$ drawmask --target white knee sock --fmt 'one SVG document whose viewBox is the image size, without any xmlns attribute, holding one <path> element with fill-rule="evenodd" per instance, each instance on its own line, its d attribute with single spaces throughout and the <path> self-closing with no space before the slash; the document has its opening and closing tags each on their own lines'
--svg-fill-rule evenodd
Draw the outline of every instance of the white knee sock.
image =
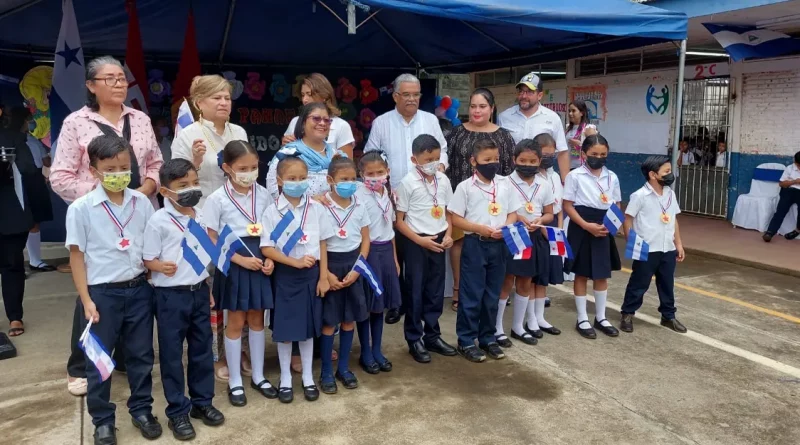
<svg viewBox="0 0 800 445">
<path fill-rule="evenodd" d="M 529 328 L 533 326 L 538 325 L 538 321 L 536 316 L 535 307 L 535 299 L 529 299 L 529 300 L 526 306 L 526 323 L 528 324 Z"/>
<path fill-rule="evenodd" d="M 313 373 L 312 369 L 313 365 L 313 338 L 311 338 L 298 342 L 302 366 L 302 379 L 304 387 L 314 385 Z"/>
<path fill-rule="evenodd" d="M 601 325 L 608 327 L 613 325 L 610 322 L 606 320 L 606 313 L 607 291 L 599 291 L 595 290 L 594 293 L 596 309 L 596 320 L 601 321 Z"/>
<path fill-rule="evenodd" d="M 507 299 L 500 299 L 498 303 L 498 310 L 496 320 L 496 329 L 495 336 L 499 336 L 504 335 L 503 320 L 504 312 L 506 307 Z"/>
<path fill-rule="evenodd" d="M 515 334 L 522 336 L 526 332 L 524 329 L 523 322 L 525 319 L 525 314 L 530 300 L 527 296 L 523 296 L 515 293 L 513 305 L 513 323 L 512 328 Z M 529 322 L 529 328 L 534 330 L 538 328 L 536 325 L 531 326 Z"/>
<path fill-rule="evenodd" d="M 32 233 L 32 232 L 28 234 L 27 245 L 26 245 L 28 253 L 29 258 L 29 262 L 31 266 L 38 266 L 44 262 L 41 258 L 41 232 Z"/>
<path fill-rule="evenodd" d="M 241 337 L 233 340 L 225 336 L 224 342 L 225 344 L 225 351 L 229 374 L 228 388 L 240 387 L 242 386 L 241 369 Z M 240 395 L 244 393 L 240 390 L 233 393 L 235 395 Z"/>
<path fill-rule="evenodd" d="M 580 322 L 589 320 L 587 313 L 587 301 L 586 296 L 575 296 L 575 301 L 577 313 L 577 320 Z"/>
<path fill-rule="evenodd" d="M 249 339 L 250 356 L 252 368 L 252 381 L 257 384 L 264 380 L 264 366 L 265 344 L 265 330 L 257 331 L 251 328 L 249 334 Z M 264 389 L 271 385 L 265 384 Z"/>
<path fill-rule="evenodd" d="M 283 342 L 279 342 L 277 345 L 281 373 L 279 387 L 282 388 L 291 388 L 292 386 L 291 364 L 292 350 L 292 346 L 291 342 L 287 343 Z"/>
<path fill-rule="evenodd" d="M 540 328 L 550 328 L 553 326 L 545 320 L 544 317 L 546 298 L 540 298 L 533 301 L 535 314 L 538 324 Z"/>
</svg>

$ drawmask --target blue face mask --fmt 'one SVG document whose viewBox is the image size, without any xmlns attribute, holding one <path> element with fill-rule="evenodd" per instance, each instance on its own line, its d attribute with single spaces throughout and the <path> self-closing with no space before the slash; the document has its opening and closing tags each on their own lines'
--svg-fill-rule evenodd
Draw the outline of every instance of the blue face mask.
<svg viewBox="0 0 800 445">
<path fill-rule="evenodd" d="M 338 195 L 343 198 L 349 198 L 354 195 L 357 189 L 357 183 L 354 181 L 346 181 L 342 182 L 336 183 L 335 190 Z"/>
<path fill-rule="evenodd" d="M 296 198 L 303 196 L 309 187 L 309 184 L 307 180 L 300 181 L 284 181 L 282 188 L 284 194 L 290 197 Z"/>
<path fill-rule="evenodd" d="M 28 130 L 29 132 L 33 132 L 36 128 L 37 124 L 36 125 L 36 121 L 32 120 L 28 122 Z"/>
</svg>

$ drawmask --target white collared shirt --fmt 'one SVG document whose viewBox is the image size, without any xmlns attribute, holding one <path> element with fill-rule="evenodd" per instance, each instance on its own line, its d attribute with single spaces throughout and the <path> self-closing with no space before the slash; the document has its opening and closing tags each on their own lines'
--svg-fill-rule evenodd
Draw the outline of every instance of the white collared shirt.
<svg viewBox="0 0 800 445">
<path fill-rule="evenodd" d="M 519 105 L 515 105 L 504 111 L 498 117 L 498 125 L 510 131 L 515 142 L 518 143 L 524 139 L 532 139 L 539 134 L 544 133 L 550 134 L 556 142 L 556 151 L 560 152 L 568 150 L 564 129 L 559 115 L 555 112 L 540 104 L 539 105 L 537 111 L 530 117 L 525 116 L 519 109 Z"/>
<path fill-rule="evenodd" d="M 327 223 L 331 228 L 334 235 L 327 240 L 327 251 L 343 253 L 351 252 L 359 248 L 362 240 L 361 229 L 370 225 L 370 221 L 365 204 L 356 197 L 351 198 L 350 203 L 346 208 L 343 208 L 333 200 L 329 193 L 327 198 L 331 205 L 324 209 L 327 219 Z M 340 238 L 339 233 L 346 233 L 346 238 Z"/>
<path fill-rule="evenodd" d="M 441 153 L 440 160 L 444 167 L 448 167 L 447 144 L 440 127 L 438 118 L 432 114 L 419 109 L 411 122 L 406 122 L 402 115 L 395 109 L 379 116 L 373 121 L 369 137 L 364 149 L 364 153 L 379 149 L 387 153 L 389 166 L 392 172 L 390 180 L 393 188 L 397 188 L 404 177 L 415 169 L 411 160 L 412 154 L 412 143 L 416 137 L 422 134 L 432 135 L 440 143 Z"/>
<path fill-rule="evenodd" d="M 396 219 L 396 215 L 388 191 L 384 189 L 383 194 L 379 194 L 368 189 L 363 183 L 359 183 L 356 195 L 359 201 L 365 204 L 367 213 L 370 220 L 369 230 L 370 234 L 371 242 L 385 242 L 390 241 L 395 237 L 393 223 Z"/>
<path fill-rule="evenodd" d="M 248 135 L 243 128 L 235 124 L 227 123 L 222 136 L 217 133 L 211 121 L 201 119 L 181 130 L 172 142 L 172 159 L 180 159 L 193 160 L 192 147 L 194 140 L 202 139 L 206 149 L 198 174 L 203 195 L 197 207 L 203 208 L 207 199 L 226 182 L 226 178 L 218 163 L 218 153 L 223 150 L 226 144 L 233 140 L 248 141 Z"/>
<path fill-rule="evenodd" d="M 554 200 L 550 185 L 541 181 L 537 181 L 538 173 L 534 178 L 530 185 L 520 177 L 516 171 L 508 176 L 509 192 L 516 197 L 519 202 L 520 206 L 517 213 L 530 221 L 543 216 L 543 208 L 548 205 L 554 204 Z M 533 205 L 533 212 L 528 212 L 527 204 L 530 201 Z"/>
<path fill-rule="evenodd" d="M 355 142 L 351 127 L 346 121 L 338 117 L 333 117 L 330 127 L 326 142 L 332 145 L 337 149 L 340 149 L 344 146 Z M 299 119 L 296 115 L 291 121 L 284 135 L 294 135 L 294 130 Z"/>
<path fill-rule="evenodd" d="M 681 166 L 686 166 L 695 164 L 695 155 L 690 151 L 686 151 L 688 152 L 680 152 L 681 162 Z"/>
<path fill-rule="evenodd" d="M 513 189 L 509 179 L 499 175 L 489 184 L 483 182 L 474 175 L 458 184 L 448 209 L 451 213 L 460 216 L 473 223 L 484 225 L 494 228 L 499 228 L 505 225 L 508 215 L 518 211 L 521 204 L 517 191 Z M 497 215 L 492 215 L 489 209 L 493 206 L 498 206 Z M 473 233 L 465 231 L 466 234 Z"/>
<path fill-rule="evenodd" d="M 793 180 L 800 179 L 800 170 L 794 162 L 786 168 L 780 178 L 780 181 L 788 181 Z M 790 188 L 800 189 L 800 184 L 794 184 Z"/>
<path fill-rule="evenodd" d="M 597 209 L 601 209 L 605 210 L 611 207 L 611 204 L 621 201 L 621 195 L 620 184 L 617 175 L 605 167 L 603 167 L 599 178 L 593 175 L 589 169 L 584 166 L 574 170 L 567 175 L 564 187 L 564 191 L 563 200 L 572 201 L 574 206 L 585 206 Z M 603 203 L 601 199 L 601 193 L 607 197 L 608 202 Z"/>
<path fill-rule="evenodd" d="M 323 205 L 307 197 L 302 197 L 298 207 L 293 207 L 282 193 L 276 202 L 272 203 L 264 212 L 262 216 L 264 227 L 260 243 L 260 247 L 276 247 L 276 243 L 271 238 L 271 234 L 288 211 L 292 212 L 296 221 L 301 222 L 307 206 L 309 206 L 305 221 L 301 229 L 308 238 L 305 244 L 298 242 L 289 253 L 289 257 L 297 259 L 307 255 L 320 260 L 320 241 L 327 240 L 334 236 L 334 226 L 329 223 L 326 215 L 327 211 Z"/>
<path fill-rule="evenodd" d="M 552 167 L 536 175 L 536 181 L 549 189 L 553 200 L 553 211 L 555 218 L 563 210 L 563 196 L 564 190 L 560 176 Z"/>
<path fill-rule="evenodd" d="M 445 212 L 453 197 L 452 187 L 448 178 L 445 174 L 440 172 L 436 172 L 436 185 L 423 179 L 415 168 L 402 179 L 397 191 L 396 211 L 405 213 L 405 221 L 411 230 L 417 234 L 436 235 L 447 230 L 448 226 Z M 442 217 L 437 219 L 432 216 L 431 212 L 434 206 L 434 193 L 437 205 L 442 208 Z"/>
<path fill-rule="evenodd" d="M 69 249 L 72 245 L 77 246 L 84 255 L 88 285 L 105 284 L 132 280 L 146 271 L 142 259 L 146 224 L 154 212 L 153 206 L 145 195 L 135 190 L 125 189 L 122 207 L 109 200 L 104 188 L 100 186 L 75 201 L 68 207 L 66 219 L 66 237 L 65 246 Z M 124 228 L 124 237 L 132 243 L 126 251 L 120 251 L 117 246 L 122 240 L 119 229 L 105 209 L 104 202 L 108 202 L 109 208 L 123 225 L 130 218 Z"/>
<path fill-rule="evenodd" d="M 674 242 L 676 215 L 681 213 L 674 191 L 669 187 L 664 187 L 660 197 L 648 184 L 644 186 L 632 194 L 625 213 L 634 217 L 633 230 L 648 243 L 650 252 L 668 252 L 677 249 Z M 669 222 L 665 224 L 662 220 L 662 213 L 665 211 L 669 218 Z"/>
<path fill-rule="evenodd" d="M 240 239 L 255 235 L 248 233 L 247 228 L 252 222 L 249 218 L 242 214 L 238 207 L 231 201 L 226 192 L 226 187 L 234 199 L 248 215 L 253 216 L 253 191 L 255 191 L 255 217 L 257 223 L 262 223 L 261 218 L 264 211 L 270 204 L 270 199 L 266 189 L 258 184 L 254 184 L 246 195 L 237 192 L 228 180 L 224 185 L 209 196 L 203 209 L 204 213 L 204 220 L 207 228 L 215 231 L 219 234 L 226 224 Z"/>
<path fill-rule="evenodd" d="M 727 151 L 725 152 L 717 152 L 716 155 L 715 162 L 715 166 L 719 168 L 723 168 L 727 167 Z"/>
<path fill-rule="evenodd" d="M 145 231 L 145 239 L 143 249 L 143 259 L 147 261 L 156 259 L 167 262 L 176 262 L 178 271 L 170 278 L 162 273 L 153 271 L 151 277 L 154 287 L 164 287 L 194 285 L 206 279 L 209 275 L 205 269 L 199 276 L 187 262 L 183 261 L 183 253 L 181 245 L 184 238 L 184 231 L 188 225 L 191 218 L 178 212 L 170 200 L 165 198 L 163 208 L 155 212 L 148 222 Z M 201 209 L 195 208 L 195 221 L 205 228 Z M 171 216 L 177 220 L 178 224 L 174 222 Z"/>
</svg>

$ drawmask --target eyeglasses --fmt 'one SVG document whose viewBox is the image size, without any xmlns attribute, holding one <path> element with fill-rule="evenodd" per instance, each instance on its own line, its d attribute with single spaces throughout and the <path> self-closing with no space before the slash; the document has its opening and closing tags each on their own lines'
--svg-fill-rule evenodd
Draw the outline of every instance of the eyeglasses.
<svg viewBox="0 0 800 445">
<path fill-rule="evenodd" d="M 423 95 L 420 93 L 409 93 L 405 92 L 407 93 L 398 93 L 402 98 L 406 100 L 413 99 L 418 99 Z"/>
<path fill-rule="evenodd" d="M 518 96 L 532 96 L 537 94 L 537 91 L 525 90 L 519 90 L 518 92 Z"/>
<path fill-rule="evenodd" d="M 108 86 L 112 87 L 118 84 L 118 83 L 123 86 L 129 85 L 128 84 L 128 80 L 124 77 L 120 77 L 116 78 L 112 77 L 108 77 L 104 78 L 93 78 L 93 80 L 98 81 L 104 81 L 105 85 Z"/>
<path fill-rule="evenodd" d="M 332 121 L 332 119 L 319 116 L 309 116 L 309 117 L 315 125 L 323 124 L 327 126 L 331 125 Z"/>
</svg>

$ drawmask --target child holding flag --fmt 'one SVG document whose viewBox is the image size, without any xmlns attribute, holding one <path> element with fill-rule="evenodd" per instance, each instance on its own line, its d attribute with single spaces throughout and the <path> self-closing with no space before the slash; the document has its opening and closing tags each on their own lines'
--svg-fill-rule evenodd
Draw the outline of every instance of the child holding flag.
<svg viewBox="0 0 800 445">
<path fill-rule="evenodd" d="M 448 210 L 452 214 L 453 224 L 464 231 L 465 235 L 460 267 L 461 288 L 457 317 L 458 352 L 471 362 L 479 363 L 486 359 L 483 351 L 495 360 L 506 357 L 495 338 L 495 329 L 499 297 L 505 275 L 507 250 L 501 228 L 517 221 L 517 212 L 521 204 L 507 177 L 496 176 L 500 167 L 498 147 L 489 139 L 481 139 L 474 144 L 470 161 L 476 173 L 458 185 Z"/>
<path fill-rule="evenodd" d="M 228 310 L 228 322 L 225 332 L 225 351 L 229 370 L 228 395 L 232 406 L 245 406 L 247 401 L 242 383 L 241 362 L 241 336 L 245 321 L 249 327 L 249 340 L 252 368 L 252 378 L 250 386 L 269 399 L 277 398 L 278 392 L 264 376 L 265 335 L 264 330 L 264 310 L 273 308 L 272 284 L 269 275 L 273 273 L 274 265 L 272 260 L 263 258 L 260 248 L 260 238 L 264 230 L 262 216 L 269 203 L 268 192 L 257 183 L 259 159 L 256 151 L 248 142 L 235 140 L 227 143 L 220 155 L 222 168 L 228 179 L 223 185 L 209 196 L 203 208 L 204 218 L 209 235 L 218 246 L 226 246 L 240 240 L 244 244 L 230 256 L 230 265 L 227 271 L 220 270 L 219 264 L 213 280 L 213 295 L 218 309 Z M 221 233 L 230 233 L 230 236 L 220 237 Z"/>
<path fill-rule="evenodd" d="M 578 317 L 576 327 L 581 336 L 591 339 L 596 339 L 596 333 L 587 315 L 587 301 L 586 297 L 588 280 L 592 279 L 596 309 L 594 326 L 608 336 L 616 337 L 620 333 L 605 317 L 608 284 L 607 279 L 611 277 L 612 270 L 621 270 L 621 264 L 618 251 L 613 237 L 621 224 L 621 212 L 618 205 L 621 200 L 620 184 L 617 175 L 605 167 L 609 152 L 608 142 L 601 134 L 588 136 L 583 142 L 582 149 L 584 164 L 567 175 L 564 190 L 564 209 L 570 219 L 570 229 L 567 236 L 575 258 L 564 263 L 566 272 L 575 272 L 574 292 Z M 614 217 L 615 225 L 605 224 L 605 220 L 609 219 L 609 214 Z"/>
<path fill-rule="evenodd" d="M 677 262 L 682 262 L 685 257 L 676 216 L 680 211 L 676 196 L 671 187 L 675 179 L 671 169 L 670 159 L 665 156 L 649 156 L 642 165 L 641 169 L 646 181 L 644 186 L 632 194 L 626 210 L 625 229 L 629 239 L 628 257 L 633 259 L 632 273 L 627 286 L 621 311 L 620 330 L 633 333 L 633 318 L 636 311 L 641 307 L 644 296 L 650 285 L 654 274 L 660 303 L 658 310 L 661 314 L 661 325 L 683 334 L 688 330 L 675 318 L 674 275 Z"/>
<path fill-rule="evenodd" d="M 164 208 L 157 210 L 147 223 L 143 252 L 144 264 L 152 273 L 156 314 L 162 384 L 168 404 L 166 412 L 173 435 L 177 440 L 189 440 L 195 437 L 195 431 L 188 416 L 204 421 L 207 426 L 218 426 L 224 422 L 224 415 L 211 405 L 214 394 L 214 377 L 210 315 L 210 309 L 214 302 L 206 281 L 209 275 L 206 269 L 211 259 L 211 253 L 187 253 L 196 256 L 184 258 L 184 250 L 187 246 L 185 233 L 191 224 L 199 227 L 198 233 L 206 242 L 201 244 L 213 251 L 214 247 L 204 230 L 201 210 L 196 208 L 202 194 L 196 169 L 190 161 L 183 159 L 173 159 L 164 163 L 160 170 L 161 194 L 164 198 Z M 184 367 L 182 361 L 184 340 L 188 343 L 188 374 L 193 377 L 188 381 L 190 400 L 185 395 Z M 201 254 L 207 261 L 198 259 Z"/>
<path fill-rule="evenodd" d="M 121 337 L 126 353 L 127 376 L 131 393 L 127 403 L 133 424 L 147 440 L 161 436 L 162 427 L 152 413 L 153 320 L 153 290 L 147 282 L 146 271 L 142 258 L 145 228 L 154 211 L 149 199 L 140 192 L 127 188 L 131 177 L 131 147 L 125 139 L 112 135 L 103 135 L 92 139 L 87 148 L 91 173 L 101 186 L 73 202 L 68 208 L 66 219 L 66 246 L 70 251 L 70 262 L 74 282 L 82 304 L 86 319 L 92 325 L 81 344 L 89 359 L 86 363 L 88 386 L 86 401 L 88 411 L 95 426 L 94 444 L 116 444 L 115 405 L 110 400 L 112 365 L 107 353 Z"/>
<path fill-rule="evenodd" d="M 327 271 L 327 240 L 334 236 L 332 225 L 328 223 L 325 208 L 319 203 L 309 198 L 307 192 L 309 186 L 307 165 L 295 150 L 285 147 L 275 155 L 279 160 L 276 165 L 277 184 L 282 192 L 274 204 L 270 205 L 263 214 L 264 231 L 261 237 L 261 249 L 264 255 L 276 263 L 274 278 L 275 288 L 275 306 L 272 319 L 273 340 L 277 345 L 281 374 L 278 397 L 283 404 L 293 402 L 291 366 L 292 342 L 297 340 L 302 366 L 302 383 L 305 400 L 314 401 L 319 398 L 319 390 L 314 383 L 312 371 L 313 349 L 313 339 L 321 334 L 323 297 L 330 287 L 327 277 L 322 271 Z"/>
</svg>

